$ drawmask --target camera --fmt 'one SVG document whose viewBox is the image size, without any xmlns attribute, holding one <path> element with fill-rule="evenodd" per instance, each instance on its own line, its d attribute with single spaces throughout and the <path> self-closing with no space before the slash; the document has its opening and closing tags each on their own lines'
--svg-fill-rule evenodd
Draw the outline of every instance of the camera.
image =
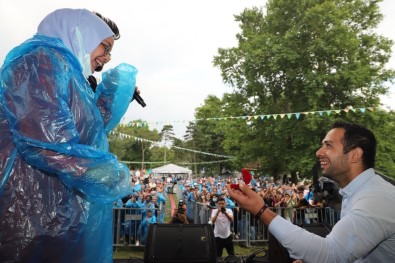
<svg viewBox="0 0 395 263">
<path fill-rule="evenodd" d="M 226 212 L 226 208 L 222 207 L 221 210 L 222 213 L 225 213 Z"/>
<path fill-rule="evenodd" d="M 185 212 L 185 209 L 183 207 L 184 204 L 182 200 L 180 200 L 178 204 L 178 213 L 182 213 L 181 214 Z"/>
</svg>

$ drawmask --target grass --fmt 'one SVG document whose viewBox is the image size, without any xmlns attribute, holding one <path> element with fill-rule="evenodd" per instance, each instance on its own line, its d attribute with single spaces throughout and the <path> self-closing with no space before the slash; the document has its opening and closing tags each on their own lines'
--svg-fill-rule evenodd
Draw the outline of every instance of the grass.
<svg viewBox="0 0 395 263">
<path fill-rule="evenodd" d="M 116 259 L 124 259 L 135 258 L 144 259 L 144 247 L 131 247 L 125 246 L 127 247 L 120 247 L 115 253 L 114 251 L 113 258 Z M 247 256 L 255 252 L 259 249 L 263 248 L 267 249 L 267 245 L 262 245 L 247 247 L 237 244 L 234 245 L 235 253 L 236 255 Z M 221 256 L 225 257 L 228 255 L 225 249 L 224 248 L 223 255 Z"/>
<path fill-rule="evenodd" d="M 136 258 L 143 259 L 144 257 L 144 247 L 130 247 L 124 246 L 126 247 L 119 247 L 113 254 L 113 259 L 123 259 Z"/>
</svg>

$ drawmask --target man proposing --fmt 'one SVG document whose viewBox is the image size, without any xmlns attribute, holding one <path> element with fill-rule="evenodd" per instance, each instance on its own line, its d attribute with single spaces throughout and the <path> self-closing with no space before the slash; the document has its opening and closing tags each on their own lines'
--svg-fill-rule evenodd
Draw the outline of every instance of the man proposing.
<svg viewBox="0 0 395 263">
<path fill-rule="evenodd" d="M 395 187 L 376 174 L 374 170 L 376 150 L 376 139 L 373 133 L 363 126 L 342 122 L 336 122 L 323 140 L 322 146 L 316 153 L 321 165 L 323 175 L 337 182 L 340 188 L 340 193 L 343 197 L 342 203 L 341 218 L 328 235 L 324 238 L 309 232 L 295 225 L 267 209 L 262 198 L 256 193 L 243 184 L 236 190 L 227 185 L 230 196 L 236 200 L 240 206 L 251 213 L 269 227 L 269 230 L 288 251 L 291 257 L 308 262 L 393 262 L 395 255 L 395 211 L 393 207 L 395 200 Z"/>
</svg>

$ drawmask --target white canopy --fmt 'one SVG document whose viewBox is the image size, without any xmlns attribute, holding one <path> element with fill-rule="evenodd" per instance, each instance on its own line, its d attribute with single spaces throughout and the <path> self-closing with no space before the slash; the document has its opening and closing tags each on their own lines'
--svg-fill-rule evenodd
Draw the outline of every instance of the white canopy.
<svg viewBox="0 0 395 263">
<path fill-rule="evenodd" d="M 178 166 L 174 164 L 169 164 L 159 167 L 153 169 L 152 172 L 155 174 L 187 174 L 189 175 L 193 172 L 189 169 L 184 167 Z"/>
</svg>

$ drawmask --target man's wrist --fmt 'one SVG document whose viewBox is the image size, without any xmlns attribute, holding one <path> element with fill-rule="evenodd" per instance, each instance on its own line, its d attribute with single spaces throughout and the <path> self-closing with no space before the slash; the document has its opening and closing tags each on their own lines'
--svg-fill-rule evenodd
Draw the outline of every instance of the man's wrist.
<svg viewBox="0 0 395 263">
<path fill-rule="evenodd" d="M 261 217 L 264 212 L 268 207 L 268 205 L 267 207 L 265 203 L 261 208 L 256 214 L 254 217 L 256 220 L 260 220 Z"/>
</svg>

